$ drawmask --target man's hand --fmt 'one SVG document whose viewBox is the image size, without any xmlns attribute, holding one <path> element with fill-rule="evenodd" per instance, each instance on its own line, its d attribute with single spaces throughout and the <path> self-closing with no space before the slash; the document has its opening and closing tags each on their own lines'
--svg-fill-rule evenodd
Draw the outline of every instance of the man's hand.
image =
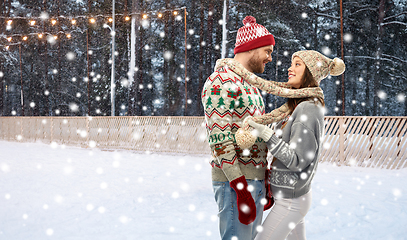
<svg viewBox="0 0 407 240">
<path fill-rule="evenodd" d="M 253 222 L 256 218 L 256 206 L 253 198 L 248 190 L 248 185 L 246 180 L 244 176 L 242 176 L 230 182 L 230 186 L 234 189 L 237 195 L 237 205 L 239 213 L 239 214 L 238 218 L 241 223 L 247 225 Z"/>
</svg>

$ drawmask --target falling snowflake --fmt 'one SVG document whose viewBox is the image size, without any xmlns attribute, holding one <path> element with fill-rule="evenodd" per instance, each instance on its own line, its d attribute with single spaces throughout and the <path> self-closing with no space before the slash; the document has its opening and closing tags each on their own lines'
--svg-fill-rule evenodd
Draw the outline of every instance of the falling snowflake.
<svg viewBox="0 0 407 240">
<path fill-rule="evenodd" d="M 170 51 L 165 51 L 164 54 L 164 59 L 169 60 L 173 58 L 173 53 Z"/>
<path fill-rule="evenodd" d="M 114 161 L 112 164 L 113 167 L 115 168 L 119 168 L 120 166 L 120 162 L 118 161 Z"/>
<path fill-rule="evenodd" d="M 54 201 L 57 203 L 61 203 L 65 200 L 64 199 L 61 195 L 57 195 L 54 197 Z"/>
<path fill-rule="evenodd" d="M 92 204 L 87 204 L 86 208 L 88 212 L 89 211 L 91 211 L 95 208 L 94 207 Z"/>
<path fill-rule="evenodd" d="M 73 171 L 73 167 L 71 166 L 65 166 L 64 169 L 64 174 L 66 175 L 70 175 Z"/>
<path fill-rule="evenodd" d="M 202 169 L 202 165 L 200 164 L 196 164 L 195 166 L 195 170 L 198 171 L 200 171 Z"/>
<path fill-rule="evenodd" d="M 327 203 L 329 203 L 327 199 L 325 199 L 325 198 L 321 200 L 321 205 L 325 206 L 329 204 Z"/>
<path fill-rule="evenodd" d="M 386 92 L 385 92 L 381 90 L 379 91 L 378 91 L 377 95 L 380 99 L 384 100 L 388 97 L 387 96 Z"/>
<path fill-rule="evenodd" d="M 290 222 L 288 225 L 289 229 L 291 229 L 291 230 L 295 228 L 296 224 L 294 222 Z"/>
<path fill-rule="evenodd" d="M 99 213 L 103 214 L 106 210 L 104 207 L 99 207 L 98 210 Z"/>
<path fill-rule="evenodd" d="M 332 53 L 330 48 L 326 46 L 325 47 L 321 47 L 323 48 L 321 49 L 323 53 L 324 54 L 328 56 L 332 54 L 330 53 Z"/>
<path fill-rule="evenodd" d="M 47 12 L 43 12 L 40 14 L 40 18 L 43 20 L 45 20 L 49 18 L 49 14 Z"/>
<path fill-rule="evenodd" d="M 70 102 L 69 107 L 72 112 L 77 112 L 79 110 L 79 106 L 75 103 L 71 103 Z"/>
<path fill-rule="evenodd" d="M 46 230 L 46 235 L 51 236 L 53 235 L 54 231 L 53 229 L 49 228 Z"/>
<path fill-rule="evenodd" d="M 100 168 L 100 167 L 96 169 L 97 174 L 103 174 L 104 173 L 103 168 Z"/>
<path fill-rule="evenodd" d="M 68 52 L 66 55 L 67 60 L 69 61 L 73 61 L 75 59 L 75 55 L 74 52 Z"/>
<path fill-rule="evenodd" d="M 397 101 L 401 102 L 399 103 L 404 103 L 405 101 L 405 96 L 406 98 L 405 94 L 401 93 L 400 92 L 397 96 Z"/>
<path fill-rule="evenodd" d="M 176 199 L 179 198 L 179 193 L 177 192 L 173 192 L 172 194 L 172 198 Z"/>
<path fill-rule="evenodd" d="M 107 189 L 108 185 L 106 182 L 102 182 L 100 185 L 100 188 L 103 189 Z"/>
<path fill-rule="evenodd" d="M 56 149 L 58 146 L 59 145 L 55 142 L 51 142 L 50 146 L 52 147 L 50 148 Z"/>
<path fill-rule="evenodd" d="M 352 34 L 348 33 L 344 34 L 344 41 L 348 43 L 352 42 L 353 38 Z"/>
<path fill-rule="evenodd" d="M 10 167 L 6 164 L 5 163 L 1 164 L 1 167 L 0 167 L 2 171 L 6 173 L 10 171 Z"/>
<path fill-rule="evenodd" d="M 396 189 L 396 188 L 392 190 L 393 195 L 396 197 L 400 197 L 402 195 L 402 191 L 400 189 Z"/>
<path fill-rule="evenodd" d="M 188 206 L 188 210 L 192 212 L 196 210 L 196 209 L 195 205 L 191 204 Z"/>
<path fill-rule="evenodd" d="M 129 222 L 129 218 L 126 216 L 121 216 L 119 219 L 120 222 L 124 224 L 127 224 Z"/>
</svg>

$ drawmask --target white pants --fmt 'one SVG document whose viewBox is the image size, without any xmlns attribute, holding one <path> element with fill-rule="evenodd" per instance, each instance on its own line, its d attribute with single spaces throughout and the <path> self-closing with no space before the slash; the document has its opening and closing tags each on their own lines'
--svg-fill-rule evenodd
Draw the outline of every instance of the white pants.
<svg viewBox="0 0 407 240">
<path fill-rule="evenodd" d="M 263 223 L 263 230 L 257 234 L 255 240 L 306 240 L 305 231 L 305 227 L 304 218 L 310 208 L 312 200 L 312 194 L 310 190 L 308 193 L 298 198 L 290 199 L 283 198 L 275 199 L 275 204 L 272 208 L 270 212 Z"/>
</svg>

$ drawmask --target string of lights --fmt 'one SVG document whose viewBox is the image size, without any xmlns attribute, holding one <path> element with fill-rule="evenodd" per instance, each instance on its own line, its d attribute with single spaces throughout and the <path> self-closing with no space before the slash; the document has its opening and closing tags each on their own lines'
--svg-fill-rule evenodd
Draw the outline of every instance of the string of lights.
<svg viewBox="0 0 407 240">
<path fill-rule="evenodd" d="M 155 15 L 159 18 L 162 18 L 166 12 L 172 12 L 173 15 L 178 15 L 179 13 L 178 11 L 185 9 L 185 5 L 184 7 L 169 9 L 155 10 L 143 12 L 120 13 L 114 14 L 117 16 L 122 16 L 127 21 L 131 19 L 131 16 L 136 15 L 140 15 L 144 18 Z M 55 24 L 57 20 L 55 19 L 66 19 L 73 20 L 83 18 L 87 19 L 102 18 L 111 18 L 111 15 L 102 14 L 98 14 L 98 15 L 91 16 L 87 15 L 71 16 L 66 16 L 62 15 L 58 16 L 55 16 L 51 18 L 51 22 Z M 30 20 L 30 24 L 32 21 L 41 20 L 46 20 L 50 18 L 46 15 L 37 17 L 22 17 L 18 16 L 12 17 L 0 16 L 0 19 L 6 19 L 7 24 L 9 20 L 18 19 Z"/>
<path fill-rule="evenodd" d="M 27 20 L 28 24 L 32 27 L 38 26 L 40 24 L 49 21 L 53 27 L 54 26 L 61 22 L 61 19 L 66 19 L 70 21 L 71 26 L 77 26 L 79 19 L 87 19 L 90 24 L 96 24 L 99 18 L 103 18 L 105 22 L 112 23 L 113 21 L 112 16 L 103 14 L 95 15 L 91 16 L 87 15 L 71 16 L 66 16 L 62 15 L 58 16 L 50 17 L 46 14 L 38 17 L 10 17 L 0 16 L 0 19 L 5 19 L 6 25 L 6 30 L 11 31 L 13 23 L 17 20 Z M 51 32 L 43 31 L 39 29 L 37 33 L 20 34 L 16 33 L 8 34 L 0 34 L 0 38 L 6 38 L 10 44 L 2 45 L 0 43 L 0 46 L 4 47 L 8 50 L 10 46 L 17 45 L 27 41 L 29 37 L 35 36 L 41 39 L 51 37 L 56 40 L 64 36 L 68 39 L 72 39 L 72 33 L 79 30 Z M 129 22 L 131 20 L 131 16 L 139 15 L 144 20 L 154 16 L 160 19 L 163 18 L 165 13 L 171 12 L 172 15 L 177 16 L 180 22 L 183 18 L 179 15 L 179 11 L 187 8 L 185 6 L 178 8 L 170 9 L 166 9 L 143 12 L 121 13 L 116 14 L 116 16 L 121 17 L 125 22 Z"/>
<path fill-rule="evenodd" d="M 75 31 L 70 31 L 69 33 L 64 31 L 60 31 L 52 33 L 50 32 L 31 33 L 25 34 L 18 34 L 4 35 L 0 35 L 0 37 L 6 38 L 8 40 L 6 41 L 12 42 L 13 39 L 19 37 L 21 37 L 21 40 L 26 41 L 28 40 L 29 36 L 36 36 L 41 39 L 42 38 L 44 38 L 44 36 L 52 36 L 56 39 L 55 40 L 62 34 L 65 35 L 67 39 L 70 39 L 72 36 L 72 32 L 78 32 L 77 30 Z"/>
</svg>

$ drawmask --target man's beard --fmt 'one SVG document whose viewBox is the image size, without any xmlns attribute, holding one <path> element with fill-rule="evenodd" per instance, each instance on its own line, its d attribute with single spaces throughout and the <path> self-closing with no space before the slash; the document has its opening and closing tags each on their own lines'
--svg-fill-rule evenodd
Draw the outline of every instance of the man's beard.
<svg viewBox="0 0 407 240">
<path fill-rule="evenodd" d="M 262 73 L 264 72 L 263 61 L 261 61 L 257 54 L 248 60 L 248 66 L 251 68 L 252 72 L 257 73 Z"/>
</svg>

